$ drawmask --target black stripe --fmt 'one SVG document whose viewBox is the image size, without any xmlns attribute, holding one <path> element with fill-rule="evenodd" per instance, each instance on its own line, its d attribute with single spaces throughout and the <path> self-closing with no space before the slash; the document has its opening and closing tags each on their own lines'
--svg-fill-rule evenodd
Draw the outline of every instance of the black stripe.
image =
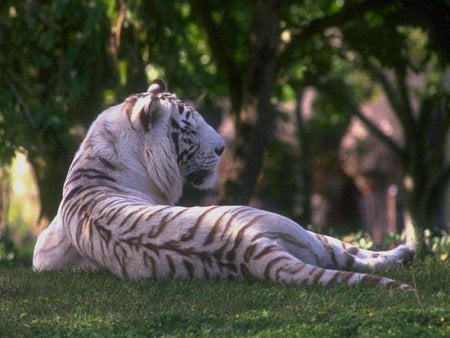
<svg viewBox="0 0 450 338">
<path fill-rule="evenodd" d="M 244 232 L 249 228 L 253 226 L 260 218 L 264 217 L 264 215 L 259 215 L 255 217 L 238 231 L 237 235 L 235 238 L 233 247 L 227 254 L 226 258 L 230 261 L 234 261 L 236 254 L 237 249 L 241 243 L 244 237 Z"/>
<path fill-rule="evenodd" d="M 170 270 L 170 276 L 172 279 L 175 275 L 176 271 L 176 267 L 172 258 L 170 255 L 166 255 L 166 259 Z"/>
<path fill-rule="evenodd" d="M 276 245 L 271 245 L 264 248 L 257 254 L 256 255 L 253 259 L 253 260 L 257 260 L 262 258 L 267 255 L 275 251 L 279 250 L 279 247 Z"/>
<path fill-rule="evenodd" d="M 179 144 L 178 133 L 176 132 L 172 132 L 171 136 L 175 147 L 175 152 L 178 156 L 179 152 Z"/>
<path fill-rule="evenodd" d="M 179 211 L 174 215 L 168 213 L 161 218 L 158 228 L 154 227 L 153 228 L 148 234 L 148 238 L 154 238 L 160 235 L 164 230 L 167 224 L 175 219 L 180 215 L 190 209 L 186 208 L 185 208 Z M 151 214 L 151 216 L 162 211 L 172 207 L 169 206 L 162 209 L 156 211 Z M 146 221 L 147 220 L 151 218 L 152 217 L 147 217 Z"/>
<path fill-rule="evenodd" d="M 192 279 L 194 276 L 194 268 L 193 264 L 189 261 L 187 260 L 183 260 L 183 263 L 189 276 L 189 279 Z"/>
<path fill-rule="evenodd" d="M 115 171 L 119 169 L 110 161 L 100 156 L 98 157 L 99 159 L 105 167 L 111 170 L 113 170 Z"/>
<path fill-rule="evenodd" d="M 108 218 L 106 222 L 109 224 L 111 224 L 116 218 L 122 210 L 128 207 L 128 205 L 127 204 L 123 204 L 116 208 L 115 212 Z"/>
<path fill-rule="evenodd" d="M 77 186 L 76 186 L 71 190 L 64 196 L 64 201 L 68 201 L 69 200 L 76 194 L 78 194 L 88 189 L 92 188 L 92 186 L 83 186 L 79 185 Z"/>
<path fill-rule="evenodd" d="M 137 226 L 139 222 L 144 215 L 146 215 L 145 211 L 144 213 L 145 208 L 144 207 L 141 211 L 141 214 L 137 217 L 133 223 L 127 230 L 122 233 L 122 236 L 127 234 L 133 231 Z"/>
<path fill-rule="evenodd" d="M 218 206 L 214 206 L 209 208 L 205 211 L 199 216 L 198 217 L 196 222 L 194 226 L 189 229 L 188 230 L 188 231 L 183 234 L 180 239 L 182 241 L 188 241 L 193 239 L 196 233 L 198 228 L 201 226 L 203 218 L 209 213 L 214 210 L 218 208 Z"/>
<path fill-rule="evenodd" d="M 213 242 L 215 238 L 216 232 L 217 234 L 218 229 L 221 225 L 221 222 L 224 217 L 226 214 L 226 212 L 223 212 L 221 216 L 218 218 L 217 219 L 208 235 L 203 244 L 204 246 L 209 244 Z"/>
<path fill-rule="evenodd" d="M 245 206 L 241 206 L 228 211 L 226 212 L 234 212 L 230 218 L 227 221 L 223 228 L 224 228 L 220 238 L 223 239 L 225 236 L 229 228 L 233 223 L 236 218 L 243 212 L 247 210 L 250 210 L 250 208 Z"/>
<path fill-rule="evenodd" d="M 289 260 L 289 257 L 282 256 L 278 256 L 280 257 L 277 257 L 272 260 L 266 265 L 264 273 L 265 280 L 271 280 L 270 275 L 272 267 L 282 260 Z"/>
<path fill-rule="evenodd" d="M 77 169 L 72 173 L 70 173 L 66 180 L 65 185 L 66 186 L 73 182 L 82 178 L 95 179 L 102 179 L 116 183 L 115 179 L 108 175 L 105 175 L 105 173 L 99 170 L 91 168 L 79 168 L 81 169 Z"/>
</svg>

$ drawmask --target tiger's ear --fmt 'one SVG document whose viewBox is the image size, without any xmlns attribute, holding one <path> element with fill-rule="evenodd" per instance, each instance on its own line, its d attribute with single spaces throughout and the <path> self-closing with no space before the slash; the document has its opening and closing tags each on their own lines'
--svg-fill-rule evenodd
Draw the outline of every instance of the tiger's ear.
<svg viewBox="0 0 450 338">
<path fill-rule="evenodd" d="M 143 129 L 147 132 L 157 127 L 161 124 L 164 119 L 164 111 L 159 99 L 157 97 L 152 99 L 138 100 L 135 105 L 131 114 L 131 121 L 135 129 Z"/>
<path fill-rule="evenodd" d="M 150 86 L 147 91 L 153 94 L 159 94 L 167 91 L 166 85 L 164 81 L 160 79 L 156 79 L 154 80 L 153 80 L 151 85 Z"/>
</svg>

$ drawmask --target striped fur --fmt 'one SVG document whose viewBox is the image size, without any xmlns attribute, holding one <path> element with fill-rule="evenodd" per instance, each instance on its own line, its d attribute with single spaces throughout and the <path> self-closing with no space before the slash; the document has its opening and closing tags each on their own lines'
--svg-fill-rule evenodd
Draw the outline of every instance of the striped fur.
<svg viewBox="0 0 450 338">
<path fill-rule="evenodd" d="M 183 184 L 187 182 L 204 189 L 214 183 L 216 165 L 224 147 L 223 140 L 191 106 L 177 99 L 175 95 L 166 92 L 164 83 L 157 79 L 146 93 L 132 95 L 121 104 L 104 111 L 93 124 L 75 157 L 67 175 L 58 214 L 47 229 L 39 236 L 34 252 L 33 266 L 36 271 L 61 269 L 94 270 L 106 269 L 121 277 L 190 278 L 230 277 L 241 278 L 248 277 L 286 284 L 360 284 L 389 286 L 403 290 L 411 290 L 408 285 L 390 279 L 369 274 L 345 271 L 341 269 L 379 269 L 402 263 L 414 258 L 415 248 L 403 245 L 389 251 L 377 252 L 360 249 L 333 238 L 308 231 L 293 221 L 279 215 L 245 206 L 216 206 L 187 208 L 173 205 L 181 195 Z"/>
</svg>

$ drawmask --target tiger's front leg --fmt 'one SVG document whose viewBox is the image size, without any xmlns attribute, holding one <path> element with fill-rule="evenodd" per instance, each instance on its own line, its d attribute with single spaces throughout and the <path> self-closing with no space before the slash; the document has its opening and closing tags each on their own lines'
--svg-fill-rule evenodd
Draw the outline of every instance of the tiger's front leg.
<svg viewBox="0 0 450 338">
<path fill-rule="evenodd" d="M 65 232 L 62 225 L 62 221 L 58 213 L 50 224 L 39 236 L 36 243 L 33 255 L 33 270 L 38 271 L 63 270 L 71 269 L 74 270 L 97 270 L 98 266 L 90 262 L 81 256 L 72 245 L 69 238 Z"/>
</svg>

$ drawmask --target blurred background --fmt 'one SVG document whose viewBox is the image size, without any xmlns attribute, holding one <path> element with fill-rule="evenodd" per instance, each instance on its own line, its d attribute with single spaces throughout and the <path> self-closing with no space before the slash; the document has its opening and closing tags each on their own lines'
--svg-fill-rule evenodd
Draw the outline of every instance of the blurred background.
<svg viewBox="0 0 450 338">
<path fill-rule="evenodd" d="M 209 123 L 218 129 L 228 144 L 219 169 L 219 181 L 216 190 L 199 193 L 187 187 L 180 204 L 247 204 L 280 213 L 293 219 L 310 229 L 343 237 L 364 247 L 387 248 L 401 241 L 416 242 L 421 253 L 431 253 L 445 261 L 448 256 L 449 191 L 450 171 L 450 2 L 446 0 L 365 1 L 361 0 L 252 0 L 170 0 L 97 0 L 70 1 L 2 0 L 0 8 L 0 262 L 29 261 L 35 238 L 56 214 L 67 169 L 75 152 L 93 119 L 106 107 L 121 102 L 128 94 L 145 91 L 153 78 L 162 78 L 177 96 L 193 103 Z"/>
</svg>

